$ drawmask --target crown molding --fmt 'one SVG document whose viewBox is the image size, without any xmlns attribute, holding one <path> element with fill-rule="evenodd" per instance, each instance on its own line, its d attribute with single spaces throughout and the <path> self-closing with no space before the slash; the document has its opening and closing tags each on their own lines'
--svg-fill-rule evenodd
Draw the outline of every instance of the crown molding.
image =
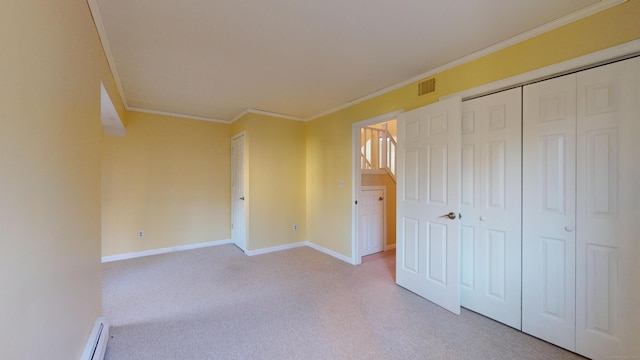
<svg viewBox="0 0 640 360">
<path fill-rule="evenodd" d="M 97 0 L 87 0 L 88 5 L 94 21 L 103 49 L 107 62 L 116 85 L 122 102 L 125 108 L 129 107 L 124 91 L 110 46 L 102 18 Z"/>
<path fill-rule="evenodd" d="M 601 0 L 600 2 L 532 29 L 503 41 L 450 62 L 401 82 L 382 89 L 370 94 L 304 119 L 310 121 L 321 117 L 344 109 L 390 92 L 453 68 L 478 59 L 509 47 L 560 27 L 587 17 L 621 4 L 629 0 Z"/>
<path fill-rule="evenodd" d="M 595 4 L 532 29 L 496 44 L 475 52 L 413 77 L 380 90 L 309 117 L 305 118 L 248 108 L 244 110 L 230 121 L 221 120 L 217 119 L 138 108 L 128 106 L 128 104 L 111 50 L 101 16 L 97 0 L 87 0 L 109 66 L 124 106 L 127 110 L 199 120 L 229 124 L 233 123 L 249 113 L 259 114 L 297 121 L 310 121 L 350 107 L 398 89 L 434 75 L 475 60 L 532 38 L 542 34 L 624 3 L 629 0 L 602 0 Z"/>
<path fill-rule="evenodd" d="M 229 122 L 232 123 L 240 119 L 244 116 L 250 113 L 268 116 L 297 121 L 307 121 L 306 119 L 289 115 L 272 112 L 256 109 L 247 108 L 240 113 Z"/>
<path fill-rule="evenodd" d="M 228 124 L 230 123 L 229 121 L 212 118 L 176 113 L 161 111 L 147 109 L 127 106 L 126 110 L 130 111 L 160 115 L 166 116 L 177 117 L 187 119 L 204 121 Z"/>
</svg>

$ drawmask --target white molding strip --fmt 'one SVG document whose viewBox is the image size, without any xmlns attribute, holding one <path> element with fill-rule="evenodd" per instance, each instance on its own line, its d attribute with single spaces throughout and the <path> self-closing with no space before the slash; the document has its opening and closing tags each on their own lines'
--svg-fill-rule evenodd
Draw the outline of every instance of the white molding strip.
<svg viewBox="0 0 640 360">
<path fill-rule="evenodd" d="M 295 248 L 302 247 L 307 245 L 306 242 L 298 242 L 296 243 L 286 244 L 282 245 L 265 248 L 260 249 L 256 250 L 248 250 L 244 253 L 248 256 L 254 256 L 269 253 L 287 250 Z"/>
<path fill-rule="evenodd" d="M 229 124 L 229 121 L 211 118 L 207 117 L 195 116 L 183 114 L 167 112 L 163 111 L 152 110 L 134 107 L 126 106 L 126 110 L 131 111 L 160 115 L 176 117 L 187 119 L 204 121 L 222 123 Z"/>
<path fill-rule="evenodd" d="M 382 89 L 370 94 L 312 116 L 304 120 L 310 121 L 332 113 L 336 112 L 395 90 L 453 68 L 475 60 L 532 38 L 560 27 L 587 17 L 621 4 L 629 0 L 602 0 L 595 4 L 520 34 L 506 40 L 473 53 L 413 77 L 409 79 Z"/>
<path fill-rule="evenodd" d="M 125 108 L 127 108 L 128 104 L 125 96 L 123 87 L 117 69 L 115 61 L 113 57 L 108 39 L 97 1 L 98 0 L 87 0 L 89 7 L 91 13 L 103 48 L 108 65 L 110 69 L 119 93 L 122 102 Z"/>
<path fill-rule="evenodd" d="M 306 119 L 294 116 L 272 112 L 261 110 L 249 108 L 244 110 L 231 120 L 230 123 L 233 123 L 241 118 L 246 115 L 250 113 L 269 116 L 274 117 L 290 120 L 301 121 L 306 121 Z"/>
<path fill-rule="evenodd" d="M 333 257 L 353 265 L 356 265 L 353 260 L 353 259 L 341 254 L 334 251 L 321 246 L 311 242 L 307 241 L 306 244 L 309 247 Z"/>
<path fill-rule="evenodd" d="M 102 263 L 115 261 L 135 258 L 148 256 L 168 253 L 201 248 L 222 245 L 231 243 L 231 239 L 227 239 L 223 240 L 220 240 L 208 242 L 163 248 L 144 251 L 129 253 L 115 255 L 105 256 L 102 257 Z"/>
<path fill-rule="evenodd" d="M 640 39 L 639 39 L 599 51 L 568 60 L 531 71 L 469 89 L 453 94 L 441 97 L 440 100 L 446 99 L 451 97 L 458 96 L 464 99 L 483 95 L 515 87 L 520 86 L 547 78 L 581 70 L 587 67 L 591 67 L 606 62 L 640 53 Z"/>
</svg>

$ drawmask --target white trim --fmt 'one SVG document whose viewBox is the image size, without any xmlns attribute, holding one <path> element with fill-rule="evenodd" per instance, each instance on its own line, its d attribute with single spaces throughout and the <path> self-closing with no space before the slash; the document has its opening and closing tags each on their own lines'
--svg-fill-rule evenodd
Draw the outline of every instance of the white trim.
<svg viewBox="0 0 640 360">
<path fill-rule="evenodd" d="M 168 253 L 201 248 L 222 245 L 231 243 L 231 239 L 227 239 L 223 240 L 220 240 L 208 242 L 193 244 L 171 247 L 149 250 L 137 252 L 114 255 L 106 256 L 102 256 L 102 263 L 103 263 L 148 256 Z"/>
<path fill-rule="evenodd" d="M 586 67 L 590 67 L 619 58 L 632 55 L 640 52 L 640 39 L 638 39 L 616 46 L 551 65 L 490 83 L 482 85 L 453 94 L 441 97 L 440 100 L 458 96 L 464 99 L 478 96 L 523 85 L 550 77 L 580 70 Z"/>
<path fill-rule="evenodd" d="M 205 121 L 212 122 L 229 124 L 228 121 L 212 118 L 199 116 L 195 116 L 177 113 L 145 109 L 136 107 L 125 106 L 126 110 L 130 111 L 160 115 L 166 116 L 177 117 L 187 119 Z"/>
<path fill-rule="evenodd" d="M 328 255 L 348 263 L 354 265 L 356 265 L 351 258 L 316 244 L 308 241 L 304 243 L 309 247 Z"/>
<path fill-rule="evenodd" d="M 248 250 L 244 252 L 248 256 L 253 256 L 276 252 L 287 250 L 300 247 L 306 246 L 306 242 L 302 241 L 304 242 L 299 242 L 295 243 L 287 244 L 276 246 L 265 248 L 254 250 Z"/>
<path fill-rule="evenodd" d="M 483 57 L 545 33 L 618 5 L 628 1 L 629 0 L 602 0 L 597 3 L 573 13 L 537 27 L 501 42 L 478 51 L 413 77 L 409 79 L 382 89 L 370 94 L 304 119 L 310 121 L 321 117 L 344 109 L 390 92 L 445 71 Z"/>
<path fill-rule="evenodd" d="M 241 118 L 246 115 L 250 113 L 262 115 L 297 121 L 306 121 L 306 119 L 294 116 L 272 112 L 261 110 L 249 108 L 244 110 L 231 120 L 229 123 L 233 123 Z"/>
<path fill-rule="evenodd" d="M 122 102 L 125 108 L 128 106 L 124 91 L 111 50 L 107 35 L 98 5 L 97 0 L 87 0 L 102 46 L 110 69 L 119 93 Z"/>
<path fill-rule="evenodd" d="M 387 245 L 385 244 L 384 252 L 385 251 L 387 251 L 392 250 L 396 248 L 396 244 L 394 243 L 394 244 Z"/>
<path fill-rule="evenodd" d="M 356 122 L 352 124 L 352 199 L 351 203 L 352 209 L 352 222 L 351 226 L 352 246 L 352 259 L 350 262 L 356 265 L 361 264 L 361 259 L 358 242 L 358 212 L 356 202 L 358 198 L 361 184 L 361 176 L 360 151 L 359 147 L 360 137 L 360 129 L 367 126 L 392 120 L 396 118 L 400 114 L 404 112 L 404 108 L 390 112 L 367 119 Z"/>
</svg>

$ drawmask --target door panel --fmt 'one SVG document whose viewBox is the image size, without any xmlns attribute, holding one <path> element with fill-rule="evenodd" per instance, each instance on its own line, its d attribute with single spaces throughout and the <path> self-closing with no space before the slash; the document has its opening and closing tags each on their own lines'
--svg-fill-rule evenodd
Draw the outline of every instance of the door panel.
<svg viewBox="0 0 640 360">
<path fill-rule="evenodd" d="M 577 247 L 576 257 L 577 267 L 576 292 L 576 346 L 578 352 L 592 358 L 640 356 L 640 268 L 637 263 L 640 258 L 640 222 L 638 216 L 640 212 L 640 147 L 638 143 L 640 132 L 640 57 L 580 72 L 577 76 L 577 107 L 578 111 L 577 136 L 577 220 L 576 225 Z"/>
<path fill-rule="evenodd" d="M 385 232 L 384 223 L 384 192 L 381 188 L 376 190 L 363 190 L 360 192 L 358 213 L 359 215 L 359 233 L 360 252 L 361 256 L 365 256 L 379 252 L 384 251 L 384 236 Z"/>
<path fill-rule="evenodd" d="M 514 89 L 463 102 L 462 143 L 462 194 L 461 213 L 462 253 L 461 300 L 462 306 L 519 329 L 521 325 L 521 225 L 521 89 Z"/>
<path fill-rule="evenodd" d="M 459 98 L 453 98 L 402 114 L 398 118 L 398 176 L 397 223 L 400 224 L 397 234 L 397 253 L 402 255 L 397 263 L 396 283 L 459 315 L 459 221 L 440 216 L 452 212 L 458 214 L 460 199 L 460 139 L 461 123 Z"/>
<path fill-rule="evenodd" d="M 232 222 L 231 237 L 232 243 L 239 247 L 241 250 L 246 251 L 246 176 L 246 139 L 244 133 L 232 138 L 231 144 L 231 184 L 232 188 L 231 190 Z"/>
<path fill-rule="evenodd" d="M 575 108 L 576 78 L 573 74 L 530 85 L 524 87 L 523 116 L 523 252 L 522 331 L 568 349 L 575 351 L 575 241 L 575 173 L 576 163 L 575 146 L 576 112 Z"/>
</svg>

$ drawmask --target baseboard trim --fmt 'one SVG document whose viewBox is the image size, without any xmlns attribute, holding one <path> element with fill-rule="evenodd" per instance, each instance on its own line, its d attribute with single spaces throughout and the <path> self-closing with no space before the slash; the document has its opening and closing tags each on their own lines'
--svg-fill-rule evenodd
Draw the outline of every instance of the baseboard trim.
<svg viewBox="0 0 640 360">
<path fill-rule="evenodd" d="M 102 256 L 102 263 L 123 260 L 154 255 L 162 254 L 181 251 L 221 245 L 231 243 L 231 239 L 226 239 L 224 240 L 220 240 L 208 242 L 193 244 L 171 247 L 150 250 L 137 252 L 106 256 Z"/>
<path fill-rule="evenodd" d="M 282 245 L 265 248 L 260 249 L 256 250 L 248 250 L 244 252 L 248 256 L 254 256 L 268 253 L 282 251 L 304 246 L 306 245 L 306 242 L 298 242 L 296 243 L 286 244 Z"/>
<path fill-rule="evenodd" d="M 392 250 L 396 248 L 396 244 L 394 243 L 395 244 L 385 245 L 384 251 L 387 251 Z"/>
<path fill-rule="evenodd" d="M 316 250 L 331 256 L 348 263 L 352 265 L 354 265 L 353 259 L 329 249 L 308 241 L 305 242 L 306 246 L 310 247 Z"/>
</svg>

